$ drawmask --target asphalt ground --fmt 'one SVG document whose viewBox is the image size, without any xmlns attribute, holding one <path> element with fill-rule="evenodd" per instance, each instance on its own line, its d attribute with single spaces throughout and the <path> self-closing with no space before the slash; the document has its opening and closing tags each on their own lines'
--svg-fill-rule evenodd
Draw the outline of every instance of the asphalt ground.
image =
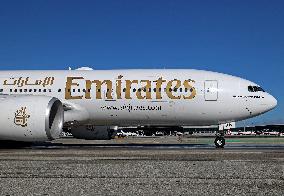
<svg viewBox="0 0 284 196">
<path fill-rule="evenodd" d="M 1 195 L 284 195 L 284 138 L 277 137 L 273 138 L 228 138 L 225 149 L 216 149 L 213 144 L 214 138 L 193 138 L 160 137 L 156 138 L 129 138 L 106 141 L 94 141 L 78 140 L 71 138 L 62 139 L 51 142 L 34 144 L 30 147 L 13 147 L 0 149 L 0 187 Z"/>
</svg>

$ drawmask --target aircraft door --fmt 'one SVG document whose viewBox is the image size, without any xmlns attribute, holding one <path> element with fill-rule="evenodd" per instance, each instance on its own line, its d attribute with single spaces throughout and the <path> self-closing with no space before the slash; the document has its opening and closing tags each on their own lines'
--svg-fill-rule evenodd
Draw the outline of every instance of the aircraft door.
<svg viewBox="0 0 284 196">
<path fill-rule="evenodd" d="M 216 80 L 206 80 L 204 83 L 204 93 L 205 101 L 217 101 L 218 97 L 218 81 Z"/>
</svg>

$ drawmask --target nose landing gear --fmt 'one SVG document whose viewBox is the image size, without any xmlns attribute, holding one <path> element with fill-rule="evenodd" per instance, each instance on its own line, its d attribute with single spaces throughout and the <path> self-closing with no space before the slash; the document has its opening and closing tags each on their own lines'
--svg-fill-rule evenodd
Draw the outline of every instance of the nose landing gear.
<svg viewBox="0 0 284 196">
<path fill-rule="evenodd" d="M 216 133 L 216 137 L 214 142 L 217 149 L 218 148 L 223 148 L 225 145 L 224 131 L 220 131 Z"/>
<path fill-rule="evenodd" d="M 224 137 L 216 137 L 215 141 L 214 141 L 216 148 L 223 148 L 225 144 L 225 140 Z"/>
</svg>

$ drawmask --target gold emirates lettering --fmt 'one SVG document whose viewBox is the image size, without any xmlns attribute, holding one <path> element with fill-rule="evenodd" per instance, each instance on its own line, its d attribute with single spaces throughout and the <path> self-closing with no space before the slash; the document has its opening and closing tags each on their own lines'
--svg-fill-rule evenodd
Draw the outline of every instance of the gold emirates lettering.
<svg viewBox="0 0 284 196">
<path fill-rule="evenodd" d="M 157 81 L 143 80 L 122 80 L 123 76 L 119 75 L 115 82 L 110 80 L 86 80 L 82 77 L 67 77 L 65 92 L 65 99 L 93 99 L 93 92 L 95 92 L 96 99 L 103 99 L 102 95 L 106 93 L 106 99 L 114 100 L 115 99 L 131 99 L 135 98 L 140 99 L 146 99 L 150 100 L 154 98 L 158 100 L 162 99 L 162 85 L 166 86 L 165 91 L 165 95 L 169 98 L 174 100 L 183 99 L 193 99 L 196 95 L 196 88 L 192 85 L 196 82 L 193 80 L 185 80 L 183 81 L 175 79 L 170 81 L 164 80 L 161 76 Z M 83 81 L 84 83 L 84 94 L 78 95 L 72 95 L 73 90 L 72 89 L 73 87 L 78 88 Z M 188 89 L 184 92 L 177 91 L 181 88 Z M 125 84 L 125 88 L 123 88 L 123 83 Z M 107 91 L 102 92 L 104 88 Z M 95 91 L 91 90 L 95 87 Z M 133 94 L 131 93 L 133 90 Z"/>
</svg>

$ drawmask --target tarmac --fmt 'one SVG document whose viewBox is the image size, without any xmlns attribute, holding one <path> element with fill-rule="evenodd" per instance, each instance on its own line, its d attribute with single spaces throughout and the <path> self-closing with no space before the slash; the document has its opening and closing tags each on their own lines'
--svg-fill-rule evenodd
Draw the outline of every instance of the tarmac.
<svg viewBox="0 0 284 196">
<path fill-rule="evenodd" d="M 26 147 L 22 146 L 4 147 L 0 148 L 0 185 L 1 195 L 284 195 L 284 137 L 270 137 L 228 138 L 224 149 L 216 149 L 213 144 L 214 138 L 189 138 L 167 137 L 148 137 L 146 138 L 128 138 L 105 141 L 91 141 L 66 138 L 44 143 L 38 143 Z"/>
</svg>

